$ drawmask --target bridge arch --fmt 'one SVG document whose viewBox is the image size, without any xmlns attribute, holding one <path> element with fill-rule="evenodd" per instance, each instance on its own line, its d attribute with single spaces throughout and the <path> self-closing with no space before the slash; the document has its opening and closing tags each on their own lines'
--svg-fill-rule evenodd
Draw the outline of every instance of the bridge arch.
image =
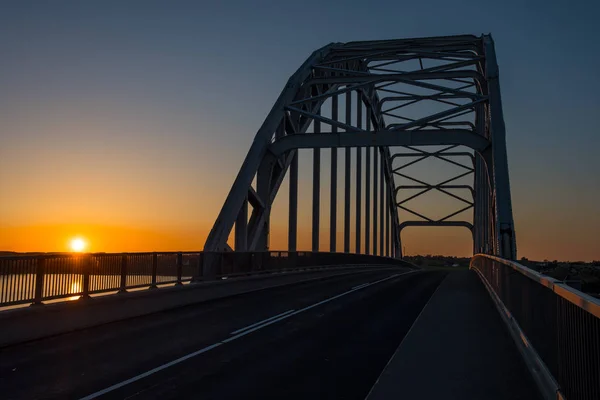
<svg viewBox="0 0 600 400">
<path fill-rule="evenodd" d="M 407 226 L 465 226 L 473 232 L 474 253 L 489 253 L 508 258 L 516 258 L 516 245 L 512 213 L 503 117 L 494 44 L 490 35 L 461 35 L 455 36 L 342 43 L 332 43 L 314 52 L 290 78 L 255 138 L 205 244 L 205 251 L 221 251 L 229 249 L 227 238 L 235 226 L 235 251 L 259 251 L 268 249 L 271 206 L 285 176 L 289 176 L 289 214 L 288 251 L 296 251 L 298 192 L 298 149 L 313 149 L 312 251 L 319 251 L 321 172 L 321 149 L 330 148 L 330 251 L 338 251 L 335 235 L 338 228 L 337 192 L 338 184 L 338 149 L 344 148 L 343 189 L 343 252 L 350 252 L 351 187 L 353 192 L 356 250 L 364 248 L 366 253 L 402 257 L 400 231 Z M 398 209 L 406 209 L 397 194 L 407 188 L 438 191 L 463 201 L 467 206 L 451 216 L 472 209 L 472 221 L 450 221 L 446 218 L 435 220 L 419 214 L 420 221 L 400 221 Z M 410 177 L 405 167 L 434 157 L 466 170 L 451 180 L 432 184 Z M 453 194 L 451 190 L 466 187 L 455 182 L 468 176 L 472 178 L 469 200 Z M 468 163 L 458 162 L 455 157 L 468 157 Z M 444 146 L 436 151 L 427 150 L 428 146 Z M 404 165 L 396 166 L 397 161 L 412 159 Z M 466 147 L 468 151 L 455 151 L 458 146 Z"/>
</svg>

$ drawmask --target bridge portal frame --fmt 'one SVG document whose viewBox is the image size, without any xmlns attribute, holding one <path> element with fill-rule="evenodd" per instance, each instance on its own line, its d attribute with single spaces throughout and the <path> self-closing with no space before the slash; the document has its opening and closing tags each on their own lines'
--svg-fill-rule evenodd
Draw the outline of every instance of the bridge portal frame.
<svg viewBox="0 0 600 400">
<path fill-rule="evenodd" d="M 338 148 L 345 147 L 343 234 L 343 252 L 350 252 L 351 164 L 352 148 L 356 149 L 355 199 L 356 251 L 368 254 L 384 254 L 398 258 L 402 256 L 400 231 L 407 226 L 465 226 L 473 233 L 474 253 L 488 253 L 511 259 L 517 258 L 498 70 L 492 35 L 455 36 L 343 43 L 332 43 L 314 52 L 291 77 L 256 135 L 254 140 L 205 244 L 205 252 L 232 250 L 226 242 L 235 225 L 235 251 L 268 251 L 271 206 L 288 171 L 290 183 L 288 249 L 294 251 L 297 246 L 298 168 L 298 149 L 313 149 L 312 251 L 319 251 L 321 148 L 331 148 L 330 251 L 336 251 L 338 167 L 337 162 Z M 439 190 L 466 203 L 466 207 L 439 220 L 407 210 L 422 220 L 399 221 L 398 209 L 408 210 L 397 197 L 401 189 Z M 392 166 L 394 160 L 414 156 L 415 151 L 422 156 L 416 162 L 432 157 L 466 168 L 468 172 L 448 181 L 432 184 L 411 178 Z M 426 100 L 452 107 L 414 119 L 397 114 L 397 110 Z M 454 216 L 473 208 L 473 222 L 451 220 Z M 473 186 L 453 184 L 455 180 L 473 173 Z M 365 208 L 362 201 L 362 163 L 363 147 L 365 155 Z M 471 201 L 449 192 L 453 189 L 469 189 Z M 470 156 L 471 166 L 454 162 L 451 157 Z M 418 61 L 419 67 L 411 70 L 399 69 L 399 64 Z M 404 85 L 429 94 L 400 91 L 393 85 Z M 418 185 L 396 185 L 395 176 L 411 180 Z M 436 151 L 423 151 L 413 146 L 442 146 L 447 147 Z M 411 151 L 391 154 L 396 146 Z M 473 152 L 451 151 L 462 145 Z M 361 243 L 363 229 L 366 244 Z M 424 61 L 434 65 L 425 68 Z"/>
</svg>

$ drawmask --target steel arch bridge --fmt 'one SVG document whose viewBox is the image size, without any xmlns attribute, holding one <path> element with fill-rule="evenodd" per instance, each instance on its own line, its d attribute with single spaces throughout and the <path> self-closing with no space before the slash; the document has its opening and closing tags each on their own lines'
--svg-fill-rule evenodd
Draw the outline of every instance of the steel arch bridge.
<svg viewBox="0 0 600 400">
<path fill-rule="evenodd" d="M 498 69 L 492 35 L 460 35 L 454 36 L 340 43 L 332 43 L 314 52 L 291 77 L 256 135 L 254 140 L 205 244 L 205 252 L 216 252 L 233 250 L 226 242 L 235 225 L 234 251 L 263 251 L 268 249 L 271 208 L 285 176 L 289 175 L 289 214 L 288 251 L 296 251 L 298 223 L 298 154 L 300 149 L 313 149 L 312 251 L 319 251 L 321 172 L 321 149 L 330 148 L 330 206 L 329 221 L 330 251 L 350 252 L 352 239 L 356 253 L 387 255 L 402 258 L 401 231 L 408 226 L 458 226 L 467 228 L 472 232 L 474 253 L 487 253 L 510 259 L 517 258 Z M 441 218 L 434 218 L 416 211 L 406 204 L 428 192 L 437 192 L 453 198 L 461 204 L 457 210 Z M 439 160 L 462 170 L 456 175 L 437 184 L 418 179 L 407 172 L 409 166 L 434 159 Z M 337 244 L 338 209 L 338 148 L 344 148 L 343 191 L 343 246 Z M 402 199 L 403 194 L 412 190 L 413 194 Z M 400 212 L 411 217 L 400 220 Z"/>
</svg>

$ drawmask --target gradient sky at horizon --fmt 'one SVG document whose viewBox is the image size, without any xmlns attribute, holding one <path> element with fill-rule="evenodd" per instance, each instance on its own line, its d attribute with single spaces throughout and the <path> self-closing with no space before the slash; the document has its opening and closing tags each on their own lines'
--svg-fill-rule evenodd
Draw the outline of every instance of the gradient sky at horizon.
<svg viewBox="0 0 600 400">
<path fill-rule="evenodd" d="M 519 255 L 536 259 L 600 259 L 600 159 L 597 155 L 600 139 L 595 113 L 600 109 L 600 70 L 598 2 L 534 1 L 435 1 L 411 3 L 385 1 L 353 2 L 318 2 L 240 1 L 112 1 L 92 2 L 62 1 L 4 1 L 0 18 L 0 250 L 29 251 L 66 251 L 69 238 L 79 235 L 88 238 L 91 251 L 137 251 L 197 249 L 201 248 L 256 132 L 289 77 L 313 50 L 331 42 L 461 34 L 493 33 L 499 61 L 513 201 Z M 414 228 L 402 236 L 409 253 L 471 254 L 470 234 L 458 228 Z M 310 247 L 309 230 L 300 222 L 299 247 Z M 287 237 L 284 224 L 273 223 L 272 238 Z"/>
</svg>

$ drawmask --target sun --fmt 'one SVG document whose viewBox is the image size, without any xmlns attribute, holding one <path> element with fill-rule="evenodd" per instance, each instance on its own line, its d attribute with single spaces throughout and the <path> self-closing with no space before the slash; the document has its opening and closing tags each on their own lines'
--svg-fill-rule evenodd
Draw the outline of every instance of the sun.
<svg viewBox="0 0 600 400">
<path fill-rule="evenodd" d="M 82 252 L 86 247 L 86 243 L 84 239 L 79 237 L 77 238 L 73 238 L 70 242 L 70 247 L 73 252 Z"/>
</svg>

